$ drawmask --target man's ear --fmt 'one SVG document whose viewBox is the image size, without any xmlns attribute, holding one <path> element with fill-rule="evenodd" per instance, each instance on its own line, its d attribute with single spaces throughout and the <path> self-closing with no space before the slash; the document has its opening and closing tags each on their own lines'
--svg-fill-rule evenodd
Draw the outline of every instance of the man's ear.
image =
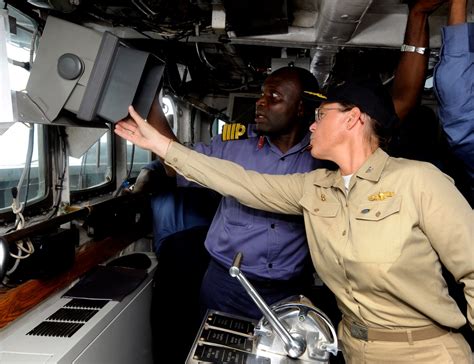
<svg viewBox="0 0 474 364">
<path fill-rule="evenodd" d="M 298 117 L 304 117 L 305 115 L 304 105 L 302 100 L 300 100 L 298 105 L 298 109 L 297 113 Z"/>
</svg>

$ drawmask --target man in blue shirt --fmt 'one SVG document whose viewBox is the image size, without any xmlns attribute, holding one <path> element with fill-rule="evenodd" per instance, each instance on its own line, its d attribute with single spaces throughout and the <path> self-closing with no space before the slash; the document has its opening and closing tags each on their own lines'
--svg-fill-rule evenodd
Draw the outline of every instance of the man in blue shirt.
<svg viewBox="0 0 474 364">
<path fill-rule="evenodd" d="M 154 339 L 154 356 L 158 362 L 165 361 L 182 362 L 192 343 L 200 322 L 194 322 L 207 308 L 258 319 L 262 314 L 237 280 L 229 275 L 228 270 L 236 253 L 241 251 L 244 257 L 241 269 L 269 305 L 291 295 L 308 293 L 311 288 L 313 270 L 310 260 L 302 218 L 264 212 L 243 206 L 232 198 L 223 197 L 219 205 L 205 240 L 205 246 L 211 258 L 202 282 L 199 303 L 201 307 L 200 314 L 194 311 L 198 294 L 194 293 L 197 278 L 202 276 L 199 264 L 208 259 L 203 253 L 201 230 L 186 229 L 184 237 L 178 233 L 170 235 L 164 240 L 160 254 L 161 273 L 156 277 L 151 316 Z M 247 139 L 224 141 L 224 134 L 216 136 L 210 145 L 196 144 L 195 149 L 208 155 L 230 160 L 257 171 L 275 174 L 306 172 L 320 166 L 322 162 L 314 160 L 306 149 L 309 144 L 308 124 L 314 119 L 314 106 L 312 99 L 302 100 L 303 91 L 319 92 L 318 83 L 309 71 L 294 67 L 286 67 L 276 71 L 265 81 L 262 94 L 256 105 L 255 130 L 249 132 Z M 189 209 L 179 208 L 169 220 L 169 208 L 163 217 L 163 201 L 152 201 L 154 217 L 155 242 L 159 242 L 166 231 L 177 230 L 180 219 L 174 219 L 175 214 L 182 216 L 188 221 Z M 156 101 L 147 120 L 154 126 L 176 140 L 159 105 Z M 178 335 L 180 339 L 180 357 L 175 353 L 167 355 L 165 349 Z M 172 308 L 179 311 L 179 317 L 169 318 L 165 314 L 171 309 L 166 302 L 171 299 L 179 301 Z M 328 290 L 322 299 L 337 316 L 335 302 Z M 178 189 L 184 190 L 193 185 L 178 175 Z M 183 280 L 176 279 L 184 273 L 187 277 Z M 319 302 L 314 303 L 330 314 Z M 195 210 L 194 201 L 187 204 Z M 191 194 L 198 195 L 195 187 Z M 182 330 L 184 325 L 191 330 Z M 181 267 L 180 273 L 174 272 Z"/>
<path fill-rule="evenodd" d="M 470 181 L 470 194 L 469 199 L 472 205 L 474 201 L 474 23 L 466 23 L 466 0 L 452 0 L 450 10 L 448 25 L 442 29 L 443 46 L 441 52 L 440 61 L 435 68 L 434 77 L 434 84 L 439 102 L 439 114 L 442 128 L 446 134 L 450 145 L 454 153 L 465 165 Z"/>
<path fill-rule="evenodd" d="M 243 272 L 251 281 L 269 305 L 293 294 L 303 293 L 305 283 L 303 271 L 308 258 L 308 251 L 302 218 L 273 214 L 245 207 L 233 199 L 223 197 L 208 233 L 205 244 L 211 256 L 211 262 L 203 280 L 201 291 L 201 301 L 204 308 L 210 308 L 254 318 L 260 318 L 262 314 L 237 280 L 229 276 L 228 270 L 236 253 L 241 251 L 244 257 L 242 267 Z M 256 134 L 241 140 L 223 141 L 220 137 L 214 139 L 210 145 L 199 144 L 195 146 L 196 150 L 205 154 L 234 161 L 249 169 L 272 174 L 284 174 L 310 171 L 322 165 L 320 161 L 315 161 L 306 150 L 309 143 L 308 126 L 313 119 L 315 105 L 309 100 L 302 100 L 303 91 L 312 92 L 319 92 L 318 83 L 309 71 L 296 67 L 285 67 L 276 71 L 268 77 L 264 84 L 262 95 L 256 104 Z M 148 121 L 162 131 L 168 125 L 162 115 L 160 107 L 154 107 Z M 189 183 L 178 176 L 178 183 L 183 186 Z"/>
</svg>

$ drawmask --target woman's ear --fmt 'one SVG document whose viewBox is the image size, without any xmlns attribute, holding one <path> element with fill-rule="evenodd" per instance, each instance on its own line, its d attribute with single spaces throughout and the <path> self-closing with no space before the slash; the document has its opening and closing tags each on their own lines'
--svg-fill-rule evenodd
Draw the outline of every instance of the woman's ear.
<svg viewBox="0 0 474 364">
<path fill-rule="evenodd" d="M 349 130 L 353 128 L 359 121 L 359 119 L 362 125 L 364 123 L 361 118 L 361 110 L 357 107 L 355 107 L 351 109 L 348 114 L 348 118 L 346 121 L 346 129 Z"/>
</svg>

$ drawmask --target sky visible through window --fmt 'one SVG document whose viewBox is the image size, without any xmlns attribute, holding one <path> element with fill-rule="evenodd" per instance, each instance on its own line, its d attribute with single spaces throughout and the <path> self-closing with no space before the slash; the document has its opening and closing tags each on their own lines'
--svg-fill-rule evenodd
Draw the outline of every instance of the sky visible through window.
<svg viewBox="0 0 474 364">
<path fill-rule="evenodd" d="M 4 134 L 0 135 L 0 169 L 9 168 L 20 168 L 24 166 L 28 145 L 28 140 L 29 128 L 24 124 L 17 122 L 10 127 Z M 20 91 L 25 89 L 29 75 L 29 71 L 9 63 L 10 85 L 13 91 Z M 8 57 L 17 61 L 25 62 L 29 61 L 30 50 L 17 47 L 11 44 L 7 44 Z M 32 166 L 37 166 L 38 162 L 37 133 L 35 133 L 35 146 L 32 159 Z"/>
</svg>

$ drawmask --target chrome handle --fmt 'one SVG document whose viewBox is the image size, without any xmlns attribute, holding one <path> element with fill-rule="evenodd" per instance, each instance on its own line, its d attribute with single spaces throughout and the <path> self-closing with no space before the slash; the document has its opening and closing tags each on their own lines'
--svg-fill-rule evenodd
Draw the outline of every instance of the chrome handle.
<svg viewBox="0 0 474 364">
<path fill-rule="evenodd" d="M 0 282 L 2 282 L 5 274 L 7 271 L 7 266 L 9 255 L 9 246 L 7 241 L 2 237 L 0 237 Z"/>
<path fill-rule="evenodd" d="M 284 343 L 284 348 L 290 358 L 299 358 L 306 350 L 306 343 L 304 338 L 300 336 L 292 336 L 283 325 L 250 283 L 241 272 L 240 267 L 244 256 L 239 251 L 234 258 L 233 264 L 229 270 L 230 276 L 237 278 L 249 295 L 253 300 Z"/>
</svg>

